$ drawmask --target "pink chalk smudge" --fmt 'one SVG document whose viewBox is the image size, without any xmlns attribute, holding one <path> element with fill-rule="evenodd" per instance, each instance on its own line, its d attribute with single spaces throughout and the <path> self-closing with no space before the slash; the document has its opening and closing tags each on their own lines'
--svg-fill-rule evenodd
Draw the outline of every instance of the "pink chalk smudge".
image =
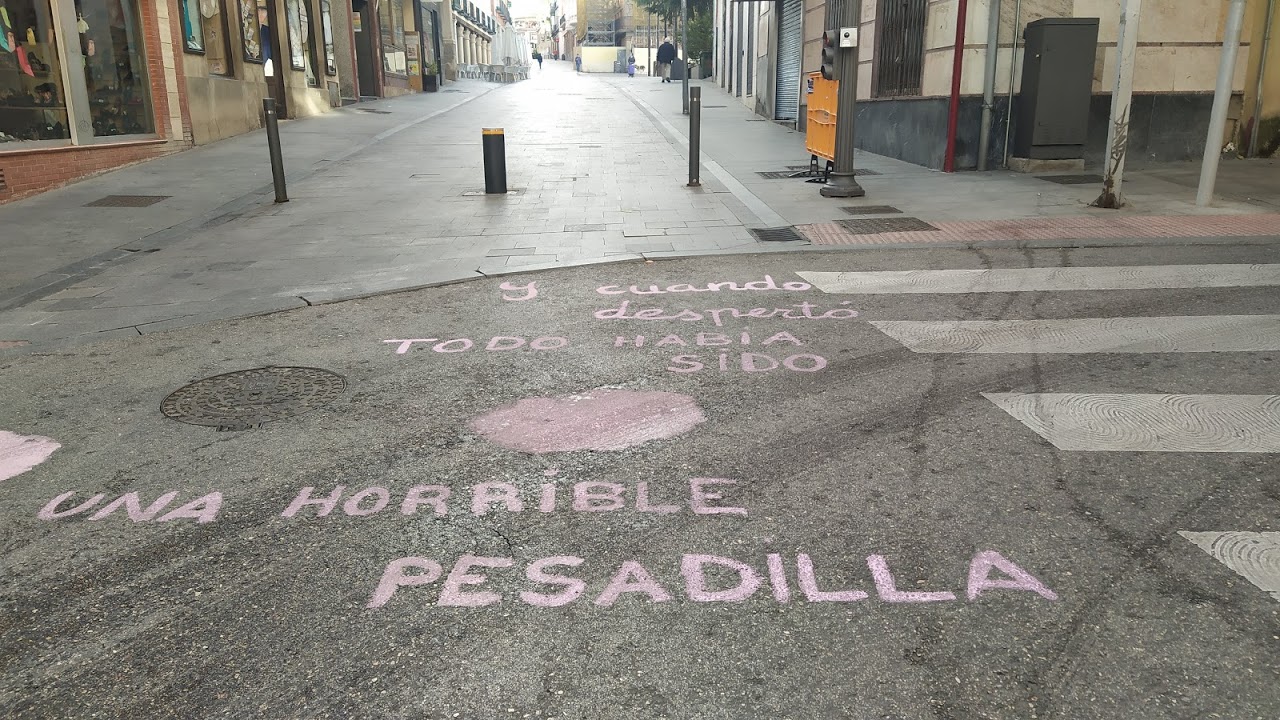
<svg viewBox="0 0 1280 720">
<path fill-rule="evenodd" d="M 11 478 L 30 470 L 43 462 L 62 446 L 50 438 L 39 436 L 23 436 L 12 432 L 0 430 L 0 481 Z"/>
<path fill-rule="evenodd" d="M 618 451 L 653 440 L 670 438 L 685 433 L 707 419 L 692 397 L 676 393 L 649 391 L 640 392 L 614 389 L 600 389 L 578 394 L 555 398 L 529 398 L 496 409 L 472 420 L 469 425 L 471 429 L 501 447 L 536 454 L 585 450 Z"/>
</svg>

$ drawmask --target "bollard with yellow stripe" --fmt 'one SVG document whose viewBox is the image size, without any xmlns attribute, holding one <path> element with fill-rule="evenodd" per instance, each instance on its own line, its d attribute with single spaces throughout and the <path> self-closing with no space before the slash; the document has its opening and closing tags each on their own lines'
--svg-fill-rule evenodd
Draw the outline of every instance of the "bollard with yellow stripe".
<svg viewBox="0 0 1280 720">
<path fill-rule="evenodd" d="M 482 143 L 486 194 L 507 194 L 507 177 L 505 157 L 505 134 L 503 128 L 482 128 Z"/>
</svg>

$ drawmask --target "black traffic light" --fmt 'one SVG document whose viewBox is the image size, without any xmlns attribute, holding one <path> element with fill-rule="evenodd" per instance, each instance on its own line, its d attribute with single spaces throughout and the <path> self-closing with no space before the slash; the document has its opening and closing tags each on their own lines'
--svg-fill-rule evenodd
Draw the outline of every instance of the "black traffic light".
<svg viewBox="0 0 1280 720">
<path fill-rule="evenodd" d="M 821 73 L 824 79 L 829 80 L 836 80 L 836 68 L 839 30 L 833 29 L 824 31 L 822 38 L 821 63 Z"/>
</svg>

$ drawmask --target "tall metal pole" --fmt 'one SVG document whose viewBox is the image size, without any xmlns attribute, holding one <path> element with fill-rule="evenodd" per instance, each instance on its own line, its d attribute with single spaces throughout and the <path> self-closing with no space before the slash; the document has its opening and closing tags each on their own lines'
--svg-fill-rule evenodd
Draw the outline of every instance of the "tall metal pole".
<svg viewBox="0 0 1280 720">
<path fill-rule="evenodd" d="M 1207 206 L 1212 202 L 1228 108 L 1231 96 L 1233 78 L 1246 4 L 1246 0 L 1231 0 L 1227 21 L 1208 132 L 1206 139 L 1196 204 L 1202 207 Z"/>
<path fill-rule="evenodd" d="M 1122 183 L 1126 156 L 1134 71 L 1142 0 L 1122 0 L 1117 42 L 1117 77 L 1112 96 L 1112 104 L 1106 149 L 1104 185 L 1101 194 L 1094 204 L 1102 208 L 1116 209 L 1122 206 Z"/>
<path fill-rule="evenodd" d="M 653 17 L 652 12 L 648 13 L 646 31 L 646 71 L 649 76 L 653 76 L 652 49 L 652 21 Z"/>
<path fill-rule="evenodd" d="M 681 50 L 680 55 L 682 64 L 682 114 L 689 115 L 689 71 L 687 43 L 688 39 L 687 26 L 688 22 L 687 7 L 687 0 L 681 0 L 681 17 L 680 21 L 681 41 Z"/>
<path fill-rule="evenodd" d="M 1269 0 L 1265 19 L 1256 86 L 1252 128 L 1249 143 L 1249 156 L 1258 157 L 1258 143 L 1263 105 L 1263 97 L 1266 62 L 1269 55 L 1272 27 L 1274 23 L 1274 14 L 1277 0 Z"/>
<path fill-rule="evenodd" d="M 983 97 L 978 164 L 978 171 L 987 171 L 994 107 L 994 95 L 999 47 L 998 38 L 1000 23 L 1001 0 L 991 0 L 988 17 L 987 42 L 984 72 Z"/>
<path fill-rule="evenodd" d="M 854 165 L 856 100 L 857 96 L 857 47 L 850 48 L 840 47 L 837 52 L 837 69 L 838 87 L 834 168 L 827 182 L 820 190 L 821 196 L 833 198 L 865 197 L 865 190 L 856 182 Z M 848 28 L 858 28 L 860 16 L 860 0 L 828 0 L 826 27 L 831 29 Z"/>
</svg>

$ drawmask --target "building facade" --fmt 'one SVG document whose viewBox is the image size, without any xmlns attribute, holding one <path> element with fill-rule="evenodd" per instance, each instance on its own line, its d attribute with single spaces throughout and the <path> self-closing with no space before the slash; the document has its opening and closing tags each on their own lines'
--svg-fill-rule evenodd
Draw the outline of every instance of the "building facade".
<svg viewBox="0 0 1280 720">
<path fill-rule="evenodd" d="M 182 38 L 180 64 L 175 68 L 185 89 L 193 144 L 202 144 L 247 132 L 262 126 L 262 99 L 275 98 L 278 115 L 283 118 L 312 116 L 340 103 L 340 94 L 333 0 L 179 0 L 177 6 Z M 348 16 L 345 4 L 337 12 Z"/>
<path fill-rule="evenodd" d="M 494 16 L 494 3 L 490 0 L 484 9 L 469 0 L 452 0 L 447 6 L 442 2 L 441 22 L 448 35 L 444 41 L 444 51 L 442 57 L 445 79 L 456 80 L 459 76 L 459 67 L 491 63 L 491 43 L 498 26 Z"/>
<path fill-rule="evenodd" d="M 859 30 L 857 143 L 862 149 L 941 169 L 947 143 L 947 118 L 954 60 L 959 0 L 861 0 Z M 1139 28 L 1129 153 L 1157 160 L 1187 160 L 1200 158 L 1220 59 L 1228 3 L 1212 0 L 1188 0 L 1176 3 L 1144 3 Z M 1044 18 L 1098 18 L 1099 26 L 1085 159 L 1096 165 L 1104 153 L 1115 68 L 1120 2 L 1111 0 L 968 0 L 961 57 L 959 126 L 956 140 L 958 168 L 976 168 L 987 53 L 987 26 L 993 12 L 998 15 L 994 118 L 988 156 L 989 167 L 999 167 L 1005 156 L 1005 138 L 1020 92 L 1024 56 L 1023 34 L 1028 24 Z M 731 95 L 760 115 L 804 129 L 807 74 L 818 70 L 827 7 L 822 0 L 776 0 L 772 2 L 716 1 L 715 81 Z M 1280 131 L 1280 41 L 1271 42 L 1263 58 L 1267 10 L 1277 0 L 1250 0 L 1233 83 L 1235 91 L 1225 143 L 1250 151 L 1275 152 Z M 1247 148 L 1255 124 L 1259 128 L 1257 148 Z M 1272 13 L 1272 36 L 1280 22 L 1280 13 Z"/>
</svg>

